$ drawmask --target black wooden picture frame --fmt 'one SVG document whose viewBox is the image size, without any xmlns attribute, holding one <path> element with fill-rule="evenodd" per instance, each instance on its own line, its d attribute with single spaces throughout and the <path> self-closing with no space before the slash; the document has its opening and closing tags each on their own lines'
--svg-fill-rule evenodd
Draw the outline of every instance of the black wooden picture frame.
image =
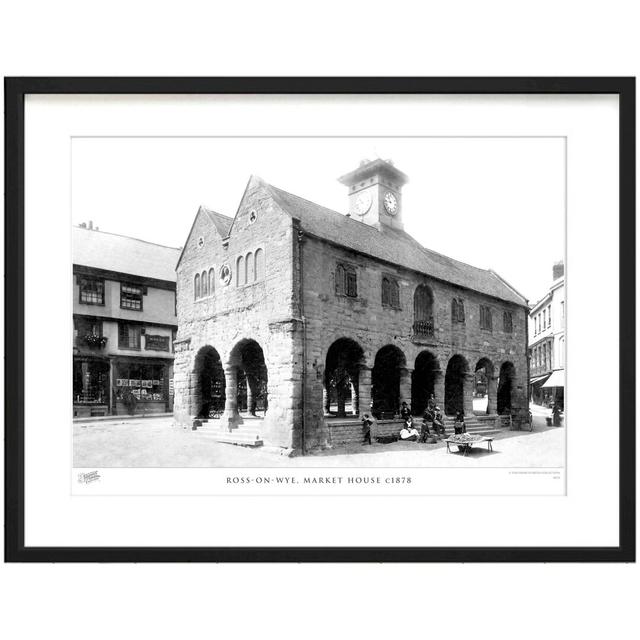
<svg viewBox="0 0 640 640">
<path fill-rule="evenodd" d="M 316 77 L 168 78 L 33 77 L 27 78 L 5 78 L 5 465 L 5 561 L 12 562 L 635 562 L 635 134 L 635 79 L 622 77 L 510 77 L 464 78 L 390 77 L 384 78 Z M 476 94 L 616 94 L 619 99 L 619 208 L 620 374 L 619 400 L 620 404 L 619 491 L 619 545 L 610 547 L 224 547 L 25 547 L 24 343 L 25 339 L 24 285 L 25 229 L 24 217 L 25 96 L 29 94 Z"/>
</svg>

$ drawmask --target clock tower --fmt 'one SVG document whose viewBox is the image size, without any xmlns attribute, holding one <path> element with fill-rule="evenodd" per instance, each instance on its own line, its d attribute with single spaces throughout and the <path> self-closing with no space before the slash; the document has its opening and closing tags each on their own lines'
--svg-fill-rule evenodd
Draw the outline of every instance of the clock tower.
<svg viewBox="0 0 640 640">
<path fill-rule="evenodd" d="M 402 204 L 401 189 L 408 181 L 408 177 L 394 166 L 392 162 L 388 160 L 377 159 L 372 161 L 366 160 L 362 161 L 357 169 L 339 178 L 340 182 L 348 187 L 349 193 L 349 215 L 355 219 L 377 227 L 382 230 L 384 226 L 403 230 L 402 215 Z"/>
</svg>

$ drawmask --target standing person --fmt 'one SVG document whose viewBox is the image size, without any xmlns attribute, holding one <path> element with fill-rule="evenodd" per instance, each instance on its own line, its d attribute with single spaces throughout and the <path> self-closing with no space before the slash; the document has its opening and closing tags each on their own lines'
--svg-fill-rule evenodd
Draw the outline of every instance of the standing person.
<svg viewBox="0 0 640 640">
<path fill-rule="evenodd" d="M 364 437 L 362 443 L 363 444 L 367 443 L 367 441 L 370 446 L 372 444 L 372 440 L 375 440 L 376 436 L 376 423 L 375 419 L 368 413 L 364 415 L 362 421 Z"/>
<path fill-rule="evenodd" d="M 431 434 L 429 428 L 429 421 L 426 416 L 427 416 L 426 410 L 424 415 L 421 427 L 419 442 L 425 443 Z"/>
<path fill-rule="evenodd" d="M 454 430 L 455 434 L 459 434 L 466 433 L 466 427 L 464 421 L 464 413 L 460 410 L 456 416 L 454 424 Z"/>
<path fill-rule="evenodd" d="M 433 393 L 431 393 L 428 400 L 427 404 L 427 408 L 431 411 L 433 412 L 436 408 L 436 404 L 435 397 Z"/>
<path fill-rule="evenodd" d="M 401 410 L 400 411 L 400 415 L 405 422 L 411 417 L 411 410 L 409 406 L 408 407 L 407 402 L 402 402 Z"/>
<path fill-rule="evenodd" d="M 560 426 L 561 422 L 561 409 L 559 403 L 555 402 L 552 409 L 553 425 L 556 426 Z"/>
<path fill-rule="evenodd" d="M 442 414 L 440 408 L 436 406 L 435 409 L 435 414 L 433 418 L 433 430 L 436 435 L 444 435 L 445 433 L 444 419 Z"/>
</svg>

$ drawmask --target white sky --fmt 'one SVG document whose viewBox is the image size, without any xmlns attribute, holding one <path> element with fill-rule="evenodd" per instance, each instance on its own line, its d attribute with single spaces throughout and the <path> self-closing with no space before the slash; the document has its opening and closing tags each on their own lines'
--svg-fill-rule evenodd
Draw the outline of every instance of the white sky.
<svg viewBox="0 0 640 640">
<path fill-rule="evenodd" d="M 124 234 L 171 246 L 182 246 L 200 204 L 233 217 L 250 175 L 256 174 L 278 187 L 337 211 L 347 212 L 347 189 L 336 178 L 356 168 L 362 158 L 389 158 L 410 178 L 403 190 L 404 229 L 429 248 L 479 267 L 494 269 L 533 303 L 550 287 L 552 263 L 564 258 L 565 232 L 565 177 L 564 138 L 227 138 L 74 138 L 72 150 L 72 224 L 92 220 L 101 230 Z"/>
</svg>

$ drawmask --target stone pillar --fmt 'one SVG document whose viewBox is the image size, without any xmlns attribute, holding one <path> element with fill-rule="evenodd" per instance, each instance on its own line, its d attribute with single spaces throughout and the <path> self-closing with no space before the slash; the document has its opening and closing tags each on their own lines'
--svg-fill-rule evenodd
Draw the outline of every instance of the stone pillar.
<svg viewBox="0 0 640 640">
<path fill-rule="evenodd" d="M 436 404 L 441 410 L 444 415 L 445 409 L 445 373 L 439 370 L 434 372 L 434 393 Z"/>
<path fill-rule="evenodd" d="M 256 380 L 254 376 L 247 373 L 246 374 L 247 404 L 247 411 L 250 415 L 255 416 L 256 406 Z"/>
<path fill-rule="evenodd" d="M 411 403 L 411 385 L 412 375 L 413 369 L 405 367 L 400 369 L 400 405 L 405 401 L 410 407 Z M 401 407 L 398 407 L 398 412 Z"/>
<path fill-rule="evenodd" d="M 365 413 L 371 413 L 371 405 L 372 401 L 371 388 L 371 368 L 365 365 L 360 367 L 358 379 L 358 392 L 360 412 L 362 416 Z"/>
<path fill-rule="evenodd" d="M 463 411 L 465 416 L 469 416 L 473 415 L 473 400 L 474 380 L 475 376 L 471 373 L 463 374 Z"/>
<path fill-rule="evenodd" d="M 323 412 L 325 416 L 330 416 L 330 395 L 326 383 L 323 387 L 322 395 L 323 403 Z"/>
<path fill-rule="evenodd" d="M 221 419 L 221 428 L 231 430 L 236 427 L 241 422 L 241 418 L 238 409 L 237 389 L 238 373 L 238 368 L 234 365 L 227 365 L 225 368 L 225 381 L 226 379 L 225 392 L 226 396 L 224 413 Z"/>
<path fill-rule="evenodd" d="M 487 414 L 491 414 L 497 412 L 497 394 L 498 376 L 494 375 L 488 375 L 487 378 Z"/>
<path fill-rule="evenodd" d="M 358 382 L 355 378 L 350 384 L 351 388 L 352 410 L 352 415 L 357 416 L 359 413 L 359 401 L 358 386 Z"/>
</svg>

